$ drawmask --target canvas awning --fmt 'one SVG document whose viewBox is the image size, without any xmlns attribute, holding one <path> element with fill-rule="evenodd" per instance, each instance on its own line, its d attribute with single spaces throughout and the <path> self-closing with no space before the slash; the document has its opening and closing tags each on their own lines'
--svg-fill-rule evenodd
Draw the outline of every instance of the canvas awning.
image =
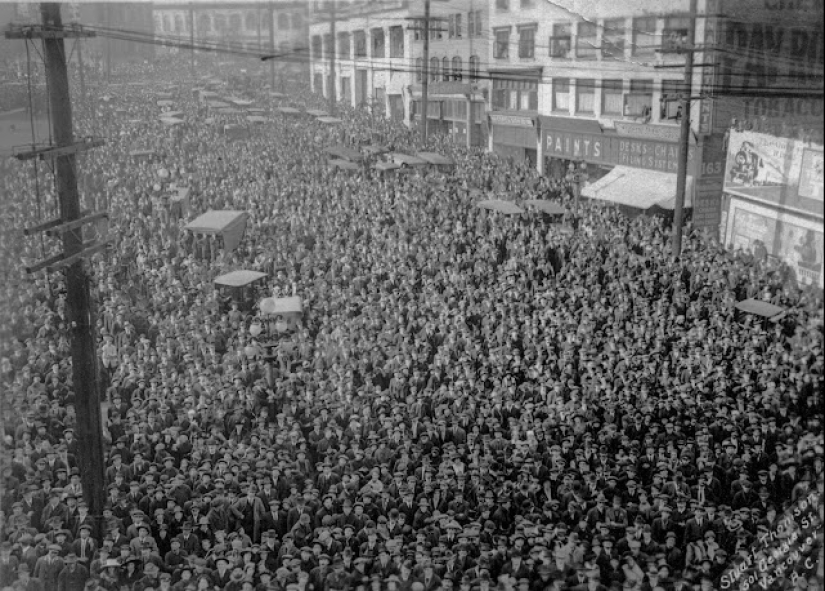
<svg viewBox="0 0 825 591">
<path fill-rule="evenodd" d="M 454 164 L 453 160 L 447 157 L 437 153 L 433 152 L 419 152 L 415 155 L 419 158 L 433 165 L 452 165 Z"/>
<path fill-rule="evenodd" d="M 362 152 L 367 156 L 375 156 L 386 153 L 389 151 L 387 147 L 380 145 L 370 145 L 362 147 Z"/>
<path fill-rule="evenodd" d="M 290 115 L 300 114 L 300 112 L 297 108 L 289 107 L 280 107 L 279 106 L 278 111 L 284 114 L 292 114 Z"/>
<path fill-rule="evenodd" d="M 485 200 L 477 203 L 477 207 L 502 213 L 506 215 L 516 215 L 524 213 L 525 211 L 512 202 L 495 199 L 491 200 Z"/>
<path fill-rule="evenodd" d="M 236 270 L 217 277 L 213 282 L 217 285 L 232 287 L 243 287 L 251 284 L 267 276 L 266 273 L 248 270 Z"/>
<path fill-rule="evenodd" d="M 221 235 L 224 241 L 224 245 L 227 250 L 234 250 L 240 242 L 246 227 L 247 213 L 243 211 L 225 210 L 213 210 L 203 214 L 188 224 L 185 228 L 193 232 L 207 234 L 212 234 Z"/>
<path fill-rule="evenodd" d="M 774 321 L 781 319 L 785 314 L 785 309 L 779 306 L 761 300 L 750 298 L 737 303 L 735 308 L 743 312 L 759 316 Z"/>
<path fill-rule="evenodd" d="M 561 205 L 555 202 L 547 200 L 526 200 L 525 204 L 550 215 L 561 215 L 566 212 L 565 208 Z"/>
<path fill-rule="evenodd" d="M 306 113 L 312 116 L 317 117 L 324 117 L 329 115 L 329 113 L 325 111 L 321 110 L 313 109 L 311 109 L 306 111 Z"/>
<path fill-rule="evenodd" d="M 342 122 L 341 118 L 327 116 L 317 117 L 317 121 L 324 124 L 337 124 Z"/>
<path fill-rule="evenodd" d="M 183 124 L 186 122 L 182 119 L 170 117 L 160 117 L 160 121 L 166 125 L 173 126 Z"/>
<path fill-rule="evenodd" d="M 285 98 L 285 96 L 284 94 L 279 92 L 272 91 L 269 93 L 270 97 L 278 99 Z"/>
<path fill-rule="evenodd" d="M 266 117 L 261 116 L 257 115 L 251 115 L 246 117 L 247 120 L 253 123 L 263 123 L 267 121 Z"/>
<path fill-rule="evenodd" d="M 593 199 L 597 199 L 642 210 L 646 210 L 657 206 L 663 209 L 674 209 L 676 189 L 676 174 L 648 170 L 622 166 L 617 166 L 603 177 L 589 185 L 583 186 L 580 193 L 584 196 Z M 690 199 L 692 180 L 689 176 L 686 191 L 685 207 L 691 207 L 692 203 Z"/>
<path fill-rule="evenodd" d="M 346 160 L 352 162 L 358 162 L 364 159 L 363 158 L 362 154 L 356 150 L 343 146 L 333 146 L 324 149 L 324 152 L 329 155 L 342 160 Z"/>
<path fill-rule="evenodd" d="M 130 152 L 130 156 L 134 158 L 152 158 L 155 154 L 155 150 L 135 150 Z"/>
<path fill-rule="evenodd" d="M 165 106 L 172 106 L 176 103 L 175 102 L 171 100 L 159 100 L 158 102 L 157 100 L 157 105 L 162 107 Z"/>
</svg>

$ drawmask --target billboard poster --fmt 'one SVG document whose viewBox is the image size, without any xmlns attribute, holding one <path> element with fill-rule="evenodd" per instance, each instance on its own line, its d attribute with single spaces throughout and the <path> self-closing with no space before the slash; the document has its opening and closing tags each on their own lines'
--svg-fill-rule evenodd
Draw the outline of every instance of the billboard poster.
<svg viewBox="0 0 825 591">
<path fill-rule="evenodd" d="M 793 269 L 800 284 L 823 286 L 823 260 L 825 260 L 825 238 L 822 225 L 814 221 L 787 214 L 732 198 L 728 218 L 727 238 L 726 242 L 732 249 L 741 249 L 763 258 L 769 256 L 775 257 L 783 261 Z"/>
<path fill-rule="evenodd" d="M 798 190 L 803 167 L 803 157 L 807 149 L 802 141 L 748 131 L 739 131 L 731 129 L 728 136 L 728 141 L 724 180 L 724 190 L 730 194 L 768 203 L 772 205 L 809 214 L 823 215 L 823 204 L 822 193 L 803 186 L 803 193 Z M 808 157 L 810 171 L 806 173 L 806 180 L 815 176 L 815 159 Z"/>
<path fill-rule="evenodd" d="M 799 195 L 806 198 L 823 201 L 823 191 L 825 183 L 825 179 L 823 173 L 823 151 L 807 149 L 803 153 L 800 177 L 799 182 Z"/>
</svg>

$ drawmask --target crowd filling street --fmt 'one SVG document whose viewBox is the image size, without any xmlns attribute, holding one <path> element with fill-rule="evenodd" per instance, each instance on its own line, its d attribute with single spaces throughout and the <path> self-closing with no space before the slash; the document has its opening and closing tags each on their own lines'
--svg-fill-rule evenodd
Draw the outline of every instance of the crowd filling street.
<svg viewBox="0 0 825 591">
<path fill-rule="evenodd" d="M 822 589 L 823 387 L 823 301 L 821 291 L 800 285 L 783 263 L 726 247 L 687 226 L 682 256 L 672 257 L 670 222 L 657 216 L 629 216 L 599 202 L 575 202 L 567 182 L 540 176 L 526 165 L 434 135 L 424 147 L 418 133 L 366 110 L 339 105 L 337 125 L 280 113 L 277 106 L 326 110 L 327 102 L 296 81 L 286 83 L 284 99 L 222 71 L 218 94 L 242 97 L 265 111 L 266 122 L 252 126 L 243 114 L 208 108 L 187 83 L 188 62 L 122 67 L 111 86 L 89 75 L 89 97 L 75 97 L 75 135 L 104 137 L 105 146 L 78 155 L 78 177 L 84 209 L 109 211 L 110 249 L 89 259 L 105 423 L 106 503 L 101 516 L 90 516 L 81 482 L 64 273 L 27 275 L 23 267 L 54 254 L 59 242 L 50 237 L 24 236 L 22 230 L 57 215 L 54 181 L 47 165 L 8 159 L 2 163 L 2 420 L 4 425 L 0 557 L 0 591 L 486 591 L 723 589 L 733 566 L 763 562 L 795 531 L 812 535 L 775 589 Z M 325 149 L 340 144 L 356 150 L 375 144 L 410 153 L 426 149 L 452 158 L 454 169 L 383 173 L 330 167 Z M 235 250 L 183 228 L 190 219 L 212 209 L 248 212 L 246 232 Z M 254 306 L 228 300 L 212 285 L 216 276 L 239 269 L 267 272 Z M 491 197 L 516 202 L 549 199 L 568 209 L 561 224 L 533 210 L 512 217 L 475 206 Z M 303 319 L 291 330 L 266 317 L 256 304 L 262 297 L 297 295 L 303 300 Z M 785 318 L 772 323 L 734 308 L 748 297 L 785 307 Z M 787 518 L 805 499 L 814 499 L 810 527 Z M 182 124 L 163 123 L 157 97 L 168 95 Z M 190 188 L 188 203 L 172 203 L 170 184 Z M 224 133 L 226 123 L 242 123 L 246 138 Z"/>
</svg>

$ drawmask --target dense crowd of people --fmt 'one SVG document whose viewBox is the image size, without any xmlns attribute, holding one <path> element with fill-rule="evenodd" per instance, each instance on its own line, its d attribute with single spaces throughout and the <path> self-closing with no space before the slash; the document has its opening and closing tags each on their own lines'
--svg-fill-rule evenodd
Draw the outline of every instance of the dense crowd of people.
<svg viewBox="0 0 825 591">
<path fill-rule="evenodd" d="M 2 591 L 392 591 L 622 589 L 646 591 L 725 588 L 733 566 L 756 572 L 760 560 L 784 560 L 780 547 L 791 535 L 810 534 L 775 589 L 822 588 L 822 299 L 821 291 L 797 285 L 787 268 L 689 231 L 679 260 L 670 255 L 670 227 L 659 217 L 628 217 L 598 202 L 574 205 L 565 182 L 541 177 L 525 165 L 433 136 L 426 148 L 452 157 L 455 170 L 388 174 L 330 169 L 323 149 L 340 144 L 358 148 L 377 140 L 401 152 L 420 150 L 419 137 L 402 124 L 340 105 L 338 126 L 280 114 L 277 105 L 325 109 L 325 102 L 294 82 L 283 100 L 236 80 L 219 92 L 242 95 L 268 111 L 268 121 L 237 140 L 224 134 L 222 125 L 245 117 L 209 110 L 186 83 L 186 65 L 135 66 L 75 108 L 77 134 L 106 137 L 106 146 L 77 157 L 84 209 L 110 211 L 111 250 L 90 260 L 105 407 L 107 501 L 101 517 L 88 514 L 79 468 L 65 284 L 61 274 L 26 276 L 21 267 L 55 253 L 52 238 L 24 237 L 21 230 L 56 214 L 55 189 L 48 169 L 10 160 L 3 163 L 3 319 L 2 368 L 4 421 L 0 583 Z M 238 303 L 227 308 L 212 280 L 236 268 L 267 272 L 261 295 L 298 295 L 303 299 L 304 318 L 292 332 Z M 184 229 L 186 221 L 212 208 L 248 211 L 247 232 L 234 252 Z M 512 217 L 475 207 L 489 195 L 513 201 L 552 199 L 569 208 L 563 225 L 534 212 Z M 777 324 L 736 312 L 735 303 L 751 296 L 788 308 Z M 158 94 L 170 93 L 184 125 L 170 126 L 158 120 Z M 182 214 L 169 201 L 168 183 L 191 188 Z M 813 499 L 808 523 L 784 519 Z"/>
</svg>

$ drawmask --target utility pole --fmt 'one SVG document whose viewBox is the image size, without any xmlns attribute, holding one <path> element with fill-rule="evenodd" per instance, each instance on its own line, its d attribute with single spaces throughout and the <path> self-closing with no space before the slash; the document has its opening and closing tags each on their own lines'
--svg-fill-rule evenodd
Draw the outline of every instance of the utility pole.
<svg viewBox="0 0 825 591">
<path fill-rule="evenodd" d="M 195 36 L 194 34 L 195 30 L 194 9 L 194 3 L 190 1 L 189 10 L 190 46 L 190 66 L 191 74 L 194 84 L 195 76 L 195 51 L 194 40 Z"/>
<path fill-rule="evenodd" d="M 423 69 L 422 84 L 421 107 L 421 121 L 422 147 L 425 147 L 428 139 L 428 120 L 427 122 L 428 108 L 429 74 L 429 47 L 430 25 L 430 0 L 425 0 L 423 31 Z"/>
<path fill-rule="evenodd" d="M 106 73 L 107 83 L 111 83 L 111 37 L 107 36 L 106 43 Z M 109 30 L 111 30 L 111 7 L 110 3 L 106 3 L 106 25 Z"/>
<path fill-rule="evenodd" d="M 107 241 L 83 243 L 82 225 L 108 217 L 106 213 L 82 214 L 77 184 L 76 152 L 104 145 L 102 140 L 83 140 L 75 143 L 73 136 L 72 109 L 66 60 L 65 37 L 94 37 L 94 32 L 63 28 L 59 2 L 41 3 L 42 26 L 7 30 L 6 38 L 28 39 L 43 38 L 45 67 L 52 113 L 51 124 L 55 145 L 15 155 L 19 160 L 48 159 L 53 160 L 61 217 L 24 230 L 24 235 L 47 231 L 62 236 L 63 252 L 26 268 L 29 274 L 45 269 L 50 273 L 65 267 L 69 326 L 72 357 L 72 377 L 77 409 L 78 456 L 84 495 L 92 516 L 100 523 L 105 497 L 103 442 L 95 334 L 95 326 L 90 291 L 90 279 L 85 270 L 83 259 L 105 249 Z"/>
<path fill-rule="evenodd" d="M 683 94 L 681 102 L 682 115 L 679 144 L 680 148 L 677 173 L 677 179 L 672 242 L 673 258 L 681 256 L 684 218 L 684 210 L 687 174 L 689 143 L 691 128 L 690 117 L 693 68 L 695 45 L 695 36 L 697 12 L 697 0 L 690 0 L 690 9 L 687 44 L 685 48 L 685 65 Z"/>
<path fill-rule="evenodd" d="M 329 91 L 328 95 L 329 103 L 329 112 L 331 116 L 335 116 L 336 110 L 336 73 L 335 69 L 336 65 L 337 42 L 336 37 L 336 21 L 337 17 L 336 8 L 336 0 L 329 0 L 330 4 L 330 41 L 329 64 L 330 69 L 329 82 Z"/>
<path fill-rule="evenodd" d="M 85 78 L 83 57 L 82 56 L 82 42 L 79 37 L 76 42 L 76 47 L 78 56 L 79 76 L 80 85 L 81 89 L 81 93 L 82 101 L 84 106 L 88 106 L 86 94 Z"/>
<path fill-rule="evenodd" d="M 274 13 L 274 4 L 270 0 L 269 7 L 269 45 L 270 53 L 274 56 L 275 52 L 274 29 L 275 24 Z M 270 59 L 269 62 L 271 91 L 275 91 L 275 64 L 274 59 Z"/>
</svg>

